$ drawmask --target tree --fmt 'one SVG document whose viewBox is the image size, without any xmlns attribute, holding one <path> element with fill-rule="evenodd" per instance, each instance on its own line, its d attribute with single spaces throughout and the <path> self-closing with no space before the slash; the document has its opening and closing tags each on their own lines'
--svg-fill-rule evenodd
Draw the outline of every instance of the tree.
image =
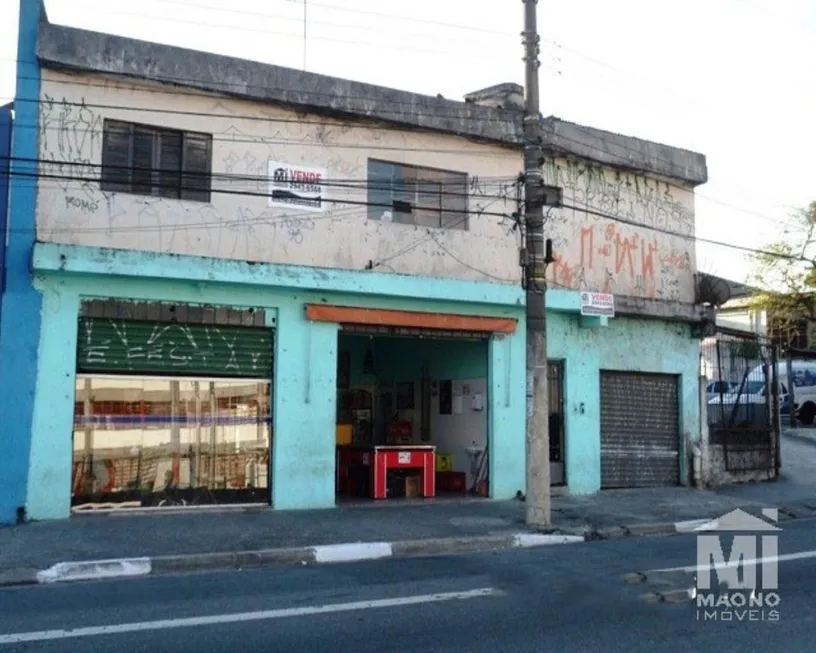
<svg viewBox="0 0 816 653">
<path fill-rule="evenodd" d="M 765 253 L 754 255 L 755 265 L 748 284 L 761 289 L 751 299 L 752 308 L 765 311 L 768 321 L 768 331 L 779 339 L 784 348 L 794 344 L 805 325 L 805 334 L 809 331 L 806 327 L 812 322 L 816 322 L 816 200 L 807 207 L 795 211 L 780 240 L 771 243 L 762 248 Z M 806 346 L 814 346 L 809 338 Z"/>
</svg>

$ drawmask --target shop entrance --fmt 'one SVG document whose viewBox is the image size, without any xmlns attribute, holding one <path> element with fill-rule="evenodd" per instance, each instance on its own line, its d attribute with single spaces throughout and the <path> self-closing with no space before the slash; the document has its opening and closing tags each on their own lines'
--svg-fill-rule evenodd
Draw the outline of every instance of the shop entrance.
<svg viewBox="0 0 816 653">
<path fill-rule="evenodd" d="M 86 314 L 79 319 L 73 446 L 72 511 L 107 509 L 253 503 L 270 503 L 272 377 L 274 332 L 272 328 L 146 320 L 97 317 Z"/>
<path fill-rule="evenodd" d="M 489 495 L 488 461 L 487 380 L 489 334 L 426 331 L 343 325 L 338 338 L 337 439 L 337 487 L 339 500 L 434 496 Z"/>
</svg>

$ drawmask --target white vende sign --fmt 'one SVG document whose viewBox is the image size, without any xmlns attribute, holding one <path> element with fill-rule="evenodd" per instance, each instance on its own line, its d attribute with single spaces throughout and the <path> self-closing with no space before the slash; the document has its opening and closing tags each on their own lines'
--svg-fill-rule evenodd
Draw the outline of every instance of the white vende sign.
<svg viewBox="0 0 816 653">
<path fill-rule="evenodd" d="M 297 209 L 314 212 L 324 212 L 326 205 L 326 182 L 327 174 L 325 169 L 308 167 L 269 160 L 268 167 L 269 185 L 268 206 L 291 209 Z"/>
<path fill-rule="evenodd" d="M 614 317 L 615 312 L 614 307 L 614 295 L 606 293 L 581 292 L 581 315 L 588 316 L 599 316 Z"/>
</svg>

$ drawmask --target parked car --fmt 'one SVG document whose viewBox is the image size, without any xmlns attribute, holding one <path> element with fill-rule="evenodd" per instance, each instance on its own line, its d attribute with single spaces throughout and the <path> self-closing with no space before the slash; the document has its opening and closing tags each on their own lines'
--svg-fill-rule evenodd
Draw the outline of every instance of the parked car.
<svg viewBox="0 0 816 653">
<path fill-rule="evenodd" d="M 710 381 L 706 387 L 706 391 L 707 399 L 709 403 L 716 397 L 720 397 L 722 395 L 728 395 L 735 391 L 738 386 L 735 382 L 720 380 L 716 380 L 714 381 Z"/>
<path fill-rule="evenodd" d="M 788 388 L 791 381 L 793 386 L 793 409 L 798 420 L 807 425 L 813 424 L 816 419 L 816 361 L 800 361 L 792 361 L 793 379 L 789 380 L 787 361 L 777 362 L 777 375 L 779 386 L 780 414 L 788 414 L 791 408 Z M 715 412 L 718 405 L 733 407 L 736 403 L 743 406 L 755 416 L 747 418 L 752 422 L 759 414 L 759 406 L 766 404 L 767 391 L 764 366 L 758 365 L 748 373 L 744 381 L 730 383 L 732 392 L 720 395 L 719 391 L 708 400 L 711 412 Z M 746 419 L 743 415 L 738 421 Z"/>
</svg>

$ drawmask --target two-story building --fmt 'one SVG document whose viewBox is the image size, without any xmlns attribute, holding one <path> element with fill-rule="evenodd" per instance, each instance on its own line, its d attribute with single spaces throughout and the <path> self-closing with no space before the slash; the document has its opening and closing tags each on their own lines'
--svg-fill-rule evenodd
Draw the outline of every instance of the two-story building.
<svg viewBox="0 0 816 653">
<path fill-rule="evenodd" d="M 519 87 L 504 85 L 478 92 L 459 102 L 48 23 L 40 0 L 22 0 L 12 162 L 8 272 L 0 330 L 0 414 L 5 452 L 0 458 L 0 520 L 63 518 L 74 509 L 178 503 L 265 502 L 280 510 L 336 505 L 337 440 L 377 441 L 385 432 L 452 454 L 453 467 L 496 499 L 511 498 L 525 487 L 525 298 L 520 269 L 523 149 Z M 688 478 L 688 444 L 699 435 L 699 342 L 690 331 L 700 314 L 694 303 L 694 187 L 706 181 L 705 158 L 699 154 L 549 118 L 544 120 L 546 182 L 559 190 L 562 205 L 547 212 L 547 227 L 557 260 L 550 267 L 548 300 L 553 480 L 575 494 L 603 488 L 684 483 Z M 615 317 L 582 315 L 582 292 L 614 293 Z"/>
</svg>

